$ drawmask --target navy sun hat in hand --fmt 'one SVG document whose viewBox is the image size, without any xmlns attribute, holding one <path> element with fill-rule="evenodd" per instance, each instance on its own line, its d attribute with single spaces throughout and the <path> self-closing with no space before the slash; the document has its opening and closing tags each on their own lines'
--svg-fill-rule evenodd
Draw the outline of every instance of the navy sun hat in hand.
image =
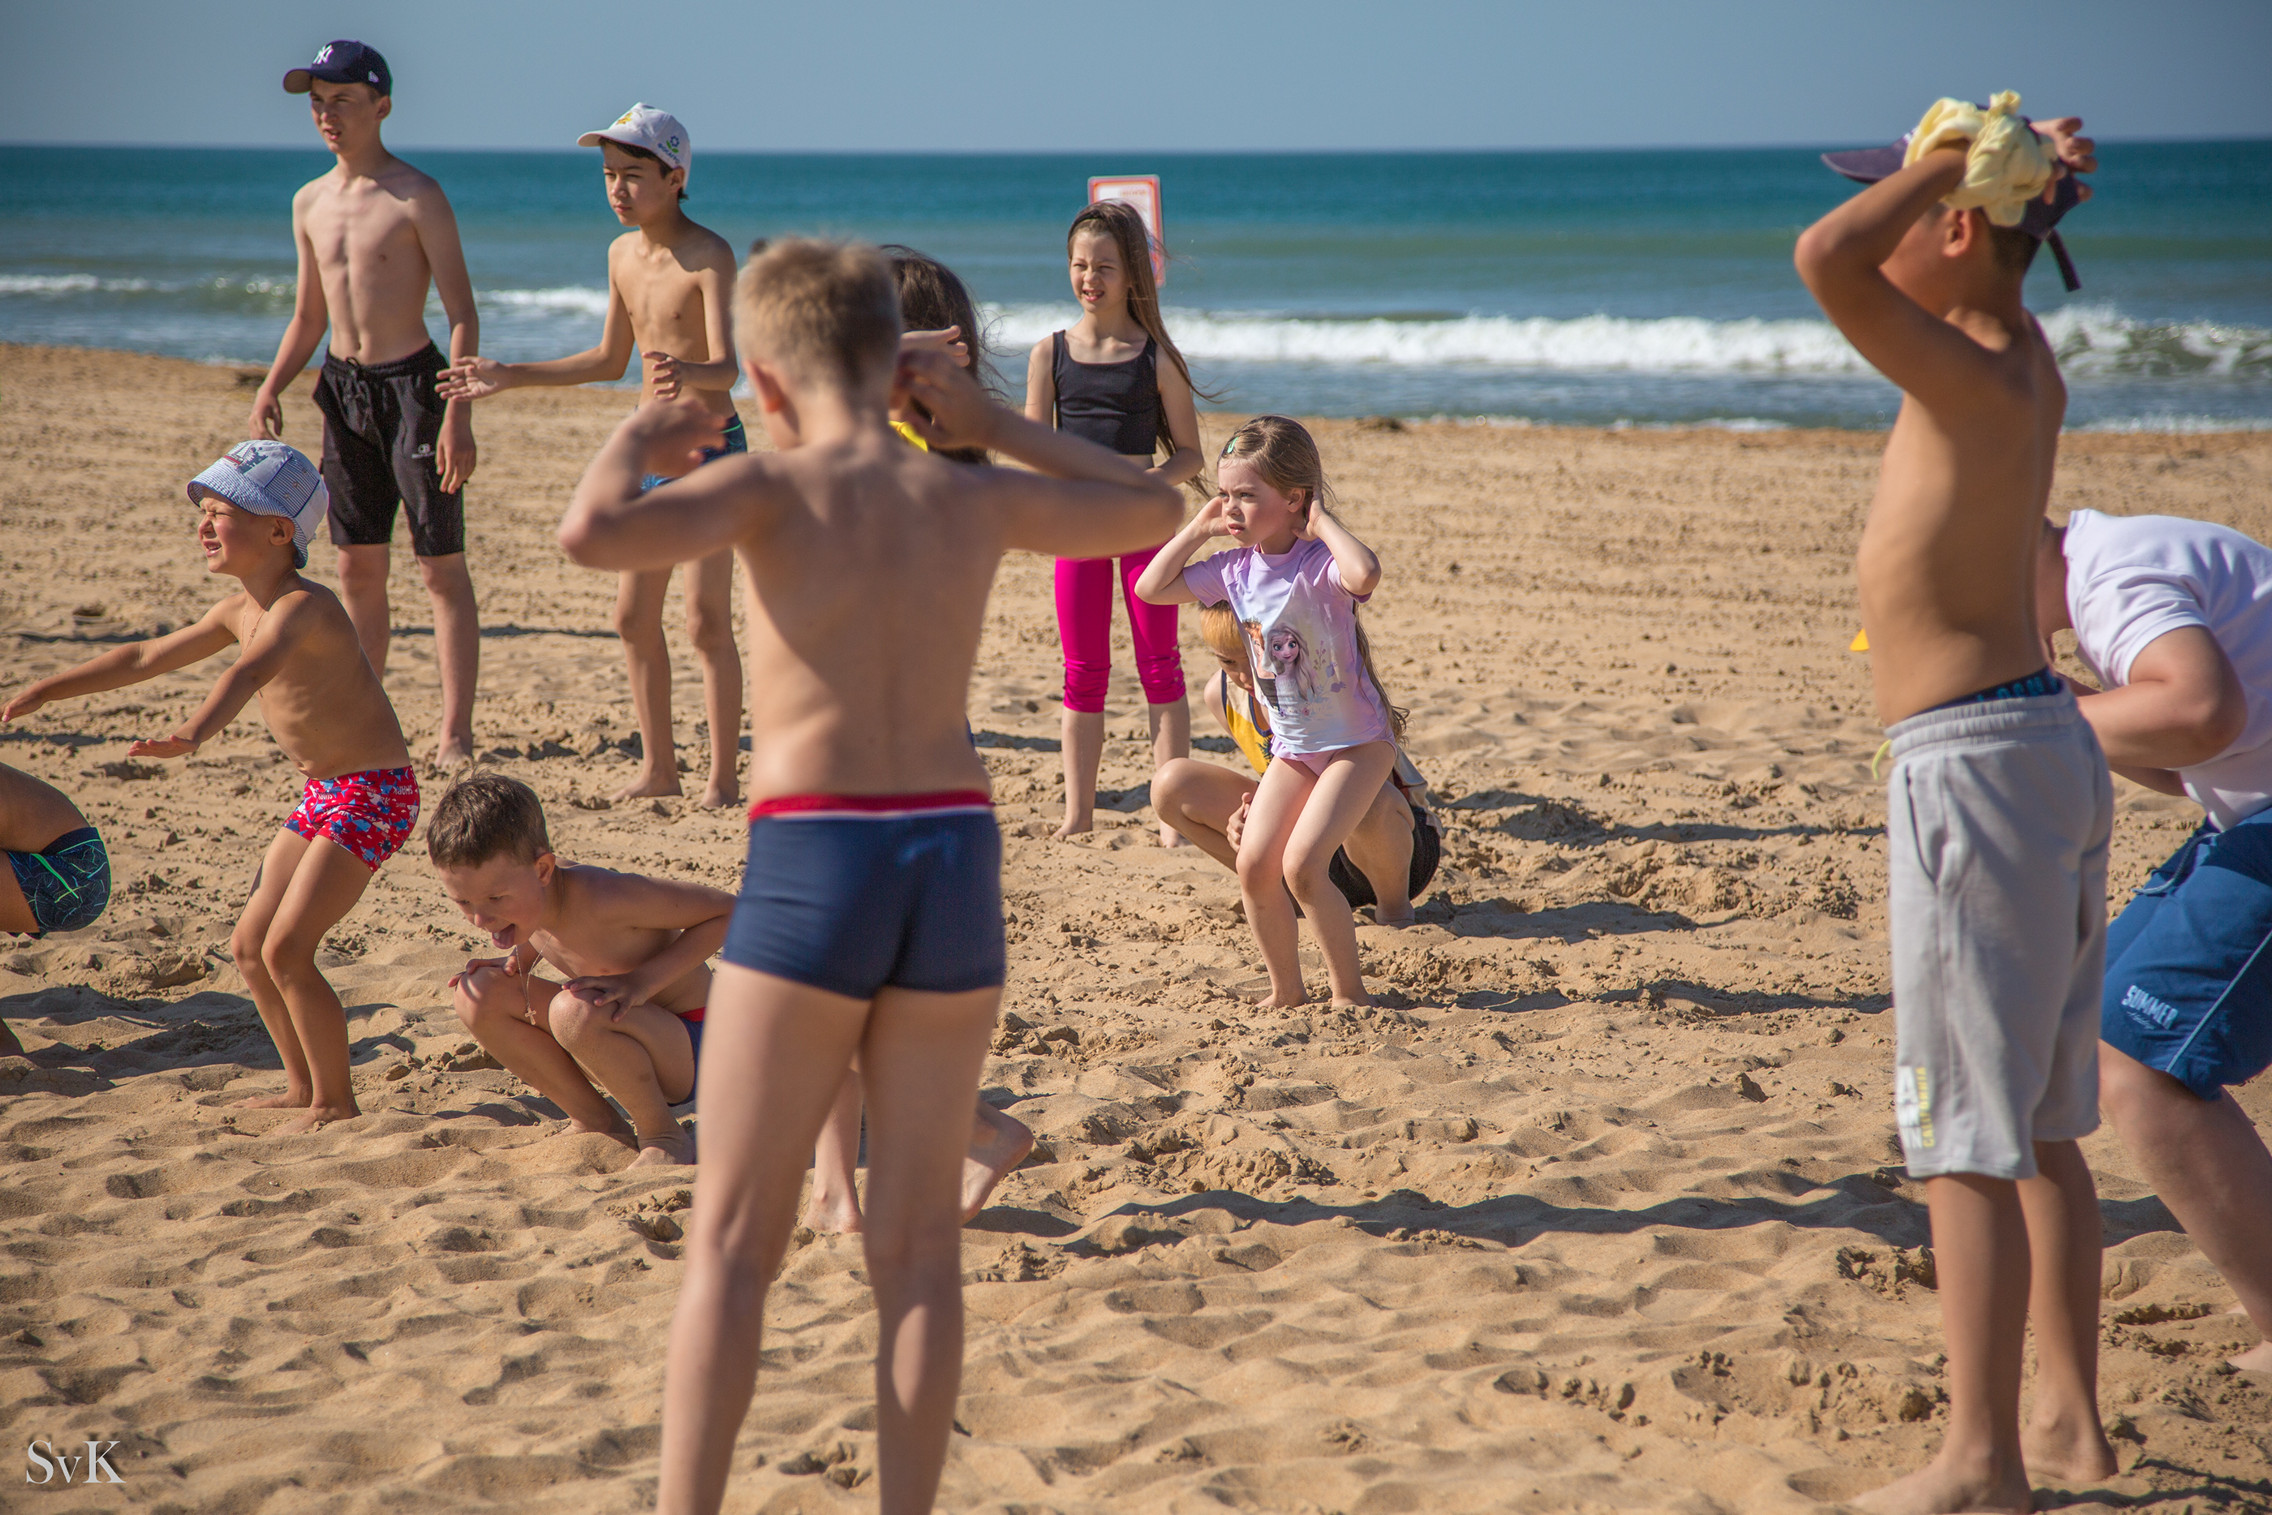
<svg viewBox="0 0 2272 1515">
<path fill-rule="evenodd" d="M 378 51 L 359 41 L 336 40 L 323 45 L 309 66 L 289 70 L 283 79 L 283 90 L 293 94 L 308 94 L 314 81 L 337 83 L 357 82 L 372 85 L 381 96 L 391 96 L 391 71 Z"/>
<path fill-rule="evenodd" d="M 2080 280 L 2056 227 L 2065 214 L 2081 201 L 2079 182 L 2071 172 L 2057 179 L 2052 201 L 2034 200 L 2027 205 L 2018 229 L 2040 242 L 2049 243 L 2067 291 L 2080 290 Z M 1820 154 L 1823 164 L 1851 181 L 1873 184 L 1902 170 L 1911 134 L 1905 134 L 1890 146 Z"/>
</svg>

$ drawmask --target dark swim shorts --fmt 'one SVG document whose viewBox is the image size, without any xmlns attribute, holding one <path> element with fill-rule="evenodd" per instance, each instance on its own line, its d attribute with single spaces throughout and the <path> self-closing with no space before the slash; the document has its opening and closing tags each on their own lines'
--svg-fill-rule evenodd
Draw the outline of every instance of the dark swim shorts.
<svg viewBox="0 0 2272 1515">
<path fill-rule="evenodd" d="M 413 549 L 419 557 L 448 556 L 464 552 L 462 491 L 442 491 L 438 446 L 446 405 L 436 391 L 436 379 L 449 363 L 430 342 L 422 351 L 387 364 L 367 365 L 327 354 L 312 397 L 325 419 L 321 471 L 329 492 L 330 532 L 335 545 L 386 545 L 392 538 L 397 504 L 406 505 Z"/>
<path fill-rule="evenodd" d="M 94 923 L 106 909 L 111 890 L 111 871 L 107 851 L 95 827 L 82 827 L 69 831 L 37 853 L 9 851 L 5 854 L 39 928 L 33 935 L 80 930 Z"/>
<path fill-rule="evenodd" d="M 730 455 L 747 453 L 748 449 L 746 427 L 737 414 L 732 417 L 722 431 L 720 447 L 702 449 L 700 466 Z M 670 481 L 670 475 L 647 474 L 642 477 L 639 490 L 644 493 Z"/>
<path fill-rule="evenodd" d="M 721 956 L 731 964 L 865 1001 L 887 986 L 931 993 L 960 993 L 1002 985 L 1006 975 L 1006 949 L 1000 890 L 1001 840 L 988 797 L 981 790 L 927 795 L 781 797 L 753 806 L 745 877 Z"/>
<path fill-rule="evenodd" d="M 2156 870 L 2108 929 L 2101 1026 L 2101 1039 L 2146 1066 L 2168 1074 L 2204 1100 L 2215 1100 L 2224 1087 L 2245 1082 L 2272 1065 L 2272 809 L 2219 831 L 2205 824 Z"/>
<path fill-rule="evenodd" d="M 1416 901 L 1437 871 L 1441 857 L 1441 837 L 1431 813 L 1406 798 L 1413 820 L 1413 846 L 1409 876 L 1408 897 Z M 1337 849 L 1329 863 L 1329 877 L 1354 909 L 1378 903 L 1370 880 L 1349 861 L 1345 849 Z"/>
</svg>

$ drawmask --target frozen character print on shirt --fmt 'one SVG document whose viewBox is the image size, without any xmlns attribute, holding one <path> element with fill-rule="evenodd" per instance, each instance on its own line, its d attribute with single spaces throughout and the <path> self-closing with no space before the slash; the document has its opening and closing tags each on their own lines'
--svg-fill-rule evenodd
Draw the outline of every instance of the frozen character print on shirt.
<svg viewBox="0 0 2272 1515">
<path fill-rule="evenodd" d="M 1267 646 L 1262 623 L 1256 619 L 1242 622 L 1249 648 L 1249 660 L 1255 679 L 1258 692 L 1274 711 L 1278 708 L 1277 683 L 1277 667 Z"/>
</svg>

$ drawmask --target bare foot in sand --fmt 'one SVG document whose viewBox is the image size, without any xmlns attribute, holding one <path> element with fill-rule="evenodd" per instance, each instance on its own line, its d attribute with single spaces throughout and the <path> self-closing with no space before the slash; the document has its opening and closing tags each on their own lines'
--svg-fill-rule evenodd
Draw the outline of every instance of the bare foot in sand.
<svg viewBox="0 0 2272 1515">
<path fill-rule="evenodd" d="M 1310 1002 L 1305 993 L 1303 996 L 1289 1000 L 1281 999 L 1273 995 L 1265 996 L 1250 1003 L 1256 1008 L 1289 1009 L 1300 1008 Z"/>
<path fill-rule="evenodd" d="M 628 1145 L 638 1145 L 639 1139 L 633 1127 L 621 1121 L 606 1125 L 596 1125 L 572 1117 L 561 1127 L 550 1134 L 554 1136 L 569 1136 L 587 1134 L 605 1135 Z"/>
<path fill-rule="evenodd" d="M 362 1113 L 357 1105 L 350 1104 L 343 1106 L 310 1106 L 291 1119 L 271 1129 L 267 1134 L 271 1136 L 279 1136 L 309 1133 L 331 1123 L 358 1118 Z"/>
<path fill-rule="evenodd" d="M 445 773 L 469 766 L 475 761 L 471 737 L 467 734 L 458 736 L 444 736 L 438 742 L 431 765 L 438 771 Z"/>
<path fill-rule="evenodd" d="M 244 1110 L 258 1110 L 308 1107 L 312 1101 L 312 1090 L 296 1091 L 289 1089 L 273 1094 L 254 1096 L 235 1102 L 228 1108 Z"/>
<path fill-rule="evenodd" d="M 1961 1467 L 1944 1453 L 1923 1469 L 1851 1501 L 1854 1506 L 1873 1515 L 1965 1515 L 1971 1511 L 1987 1515 L 2023 1514 L 2033 1509 L 2032 1493 L 2025 1470 L 2017 1464 L 2004 1467 L 1968 1463 Z"/>
<path fill-rule="evenodd" d="M 682 794 L 682 789 L 675 773 L 668 776 L 644 773 L 632 782 L 612 792 L 609 798 L 614 801 L 645 797 L 674 797 Z"/>
<path fill-rule="evenodd" d="M 1416 911 L 1408 907 L 1402 914 L 1390 915 L 1382 914 L 1376 906 L 1374 924 L 1394 929 L 1403 929 L 1416 924 Z"/>
<path fill-rule="evenodd" d="M 2111 1477 L 2120 1470 L 2117 1457 L 2094 1416 L 2088 1425 L 2056 1424 L 2030 1425 L 2023 1433 L 2022 1442 L 2025 1466 L 2029 1475 L 2069 1484 L 2087 1483 Z"/>
<path fill-rule="evenodd" d="M 706 785 L 698 802 L 701 807 L 707 809 L 722 809 L 737 806 L 739 799 L 738 785 L 730 783 L 723 785 L 714 782 Z"/>
<path fill-rule="evenodd" d="M 1070 815 L 1051 835 L 1050 839 L 1057 841 L 1067 841 L 1076 836 L 1088 834 L 1094 830 L 1094 821 L 1093 814 L 1085 815 Z"/>
<path fill-rule="evenodd" d="M 816 1184 L 801 1224 L 806 1229 L 815 1234 L 858 1234 L 862 1229 L 862 1217 L 856 1192 L 848 1190 L 843 1192 L 825 1191 Z"/>
<path fill-rule="evenodd" d="M 1161 821 L 1159 828 L 1160 847 L 1171 849 L 1191 845 L 1188 840 L 1166 823 Z"/>
<path fill-rule="evenodd" d="M 696 1139 L 681 1126 L 670 1133 L 637 1136 L 639 1151 L 629 1167 L 676 1166 L 693 1165 L 696 1161 Z"/>
<path fill-rule="evenodd" d="M 1330 1001 L 1329 1008 L 1341 1009 L 1374 1007 L 1375 1002 L 1368 997 L 1349 999 L 1343 999 L 1337 998 Z"/>
<path fill-rule="evenodd" d="M 963 1218 L 966 1222 L 977 1216 L 999 1182 L 1031 1153 L 1035 1142 L 1032 1130 L 1019 1121 L 982 1103 L 978 1108 L 976 1133 L 965 1158 L 962 1181 Z"/>
</svg>

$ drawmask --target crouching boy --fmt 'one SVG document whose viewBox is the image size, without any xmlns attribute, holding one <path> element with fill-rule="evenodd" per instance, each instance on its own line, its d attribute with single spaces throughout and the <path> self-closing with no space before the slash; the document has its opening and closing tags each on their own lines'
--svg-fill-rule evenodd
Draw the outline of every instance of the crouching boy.
<svg viewBox="0 0 2272 1515">
<path fill-rule="evenodd" d="M 562 862 L 553 853 L 539 799 L 527 785 L 498 773 L 480 773 L 457 784 L 438 803 L 428 829 L 428 854 L 457 908 L 508 955 L 471 961 L 451 982 L 457 1014 L 482 1046 L 515 1074 L 561 1107 L 575 1130 L 624 1136 L 640 1149 L 633 1166 L 691 1163 L 694 1145 L 669 1109 L 692 1096 L 711 977 L 706 961 L 723 944 L 734 898 L 717 889 Z M 539 962 L 559 970 L 564 983 L 537 976 Z M 629 1114 L 628 1129 L 601 1089 Z"/>
</svg>

